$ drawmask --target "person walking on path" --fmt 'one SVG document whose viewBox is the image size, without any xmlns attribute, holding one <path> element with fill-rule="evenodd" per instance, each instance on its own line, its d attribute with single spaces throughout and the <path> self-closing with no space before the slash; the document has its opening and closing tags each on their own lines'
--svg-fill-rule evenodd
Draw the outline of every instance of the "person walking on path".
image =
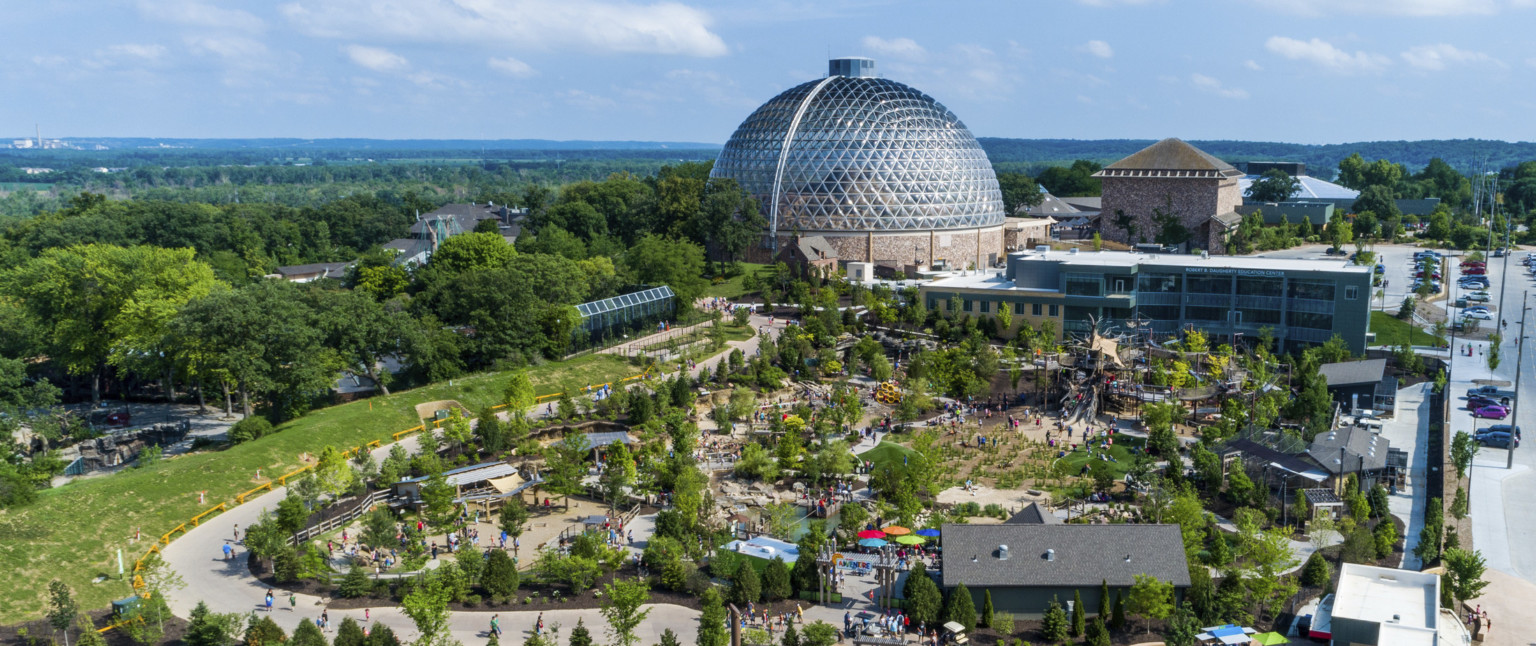
<svg viewBox="0 0 1536 646">
<path fill-rule="evenodd" d="M 224 558 L 227 561 L 231 559 L 233 549 L 229 543 L 225 543 L 222 547 Z"/>
<path fill-rule="evenodd" d="M 272 612 L 272 609 L 274 597 L 272 590 L 269 589 L 265 595 L 264 599 L 265 605 L 267 612 Z"/>
<path fill-rule="evenodd" d="M 295 593 L 290 592 L 288 599 L 290 603 L 290 611 L 292 612 L 296 611 L 297 598 Z"/>
</svg>

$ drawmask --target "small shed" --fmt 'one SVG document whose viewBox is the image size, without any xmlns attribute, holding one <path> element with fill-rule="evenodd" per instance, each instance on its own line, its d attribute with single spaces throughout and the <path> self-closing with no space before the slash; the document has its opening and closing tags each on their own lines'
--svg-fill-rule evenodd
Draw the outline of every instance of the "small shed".
<svg viewBox="0 0 1536 646">
<path fill-rule="evenodd" d="M 1318 369 L 1319 376 L 1324 379 L 1331 397 L 1350 410 L 1394 410 L 1397 379 L 1386 377 L 1387 359 L 1370 359 L 1366 360 L 1323 364 Z"/>
</svg>

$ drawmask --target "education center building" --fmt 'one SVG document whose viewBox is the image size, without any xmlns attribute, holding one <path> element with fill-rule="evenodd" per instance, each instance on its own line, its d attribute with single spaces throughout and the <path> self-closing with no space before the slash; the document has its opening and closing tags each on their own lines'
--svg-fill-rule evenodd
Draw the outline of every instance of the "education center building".
<svg viewBox="0 0 1536 646">
<path fill-rule="evenodd" d="M 1269 327 L 1282 352 L 1326 342 L 1337 333 L 1355 354 L 1366 349 L 1371 291 L 1371 268 L 1331 259 L 1285 259 L 1112 251 L 1042 250 L 1009 253 L 1005 270 L 974 271 L 924 284 L 919 290 L 928 308 L 947 310 L 956 306 L 971 316 L 996 316 L 1000 307 L 1012 308 L 1014 329 L 1026 320 L 1036 327 L 1054 320 L 1059 338 L 1089 333 L 1097 320 L 1101 332 L 1148 334 L 1159 340 L 1175 336 L 1190 328 L 1203 330 L 1214 343 L 1255 342 L 1262 328 Z"/>
</svg>

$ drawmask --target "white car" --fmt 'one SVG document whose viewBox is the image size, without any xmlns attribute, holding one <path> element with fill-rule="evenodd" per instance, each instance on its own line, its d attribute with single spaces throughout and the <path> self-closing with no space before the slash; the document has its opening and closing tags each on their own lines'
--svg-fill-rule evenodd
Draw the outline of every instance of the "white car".
<svg viewBox="0 0 1536 646">
<path fill-rule="evenodd" d="M 1488 302 L 1492 299 L 1488 293 L 1479 291 L 1468 294 L 1463 298 L 1471 302 Z"/>
<path fill-rule="evenodd" d="M 1492 316 L 1489 312 L 1480 310 L 1471 310 L 1463 313 L 1463 318 L 1467 319 L 1486 320 L 1492 320 Z"/>
</svg>

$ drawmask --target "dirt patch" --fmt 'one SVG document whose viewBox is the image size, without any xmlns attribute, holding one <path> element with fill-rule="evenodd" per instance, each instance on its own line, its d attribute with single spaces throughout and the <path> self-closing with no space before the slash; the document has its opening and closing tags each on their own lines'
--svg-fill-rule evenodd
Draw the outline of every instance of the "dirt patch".
<svg viewBox="0 0 1536 646">
<path fill-rule="evenodd" d="M 457 410 L 467 417 L 473 417 L 475 414 L 456 400 L 440 400 L 419 404 L 415 407 L 418 419 L 425 420 L 429 420 L 434 419 L 437 411 L 444 410 Z"/>
</svg>

